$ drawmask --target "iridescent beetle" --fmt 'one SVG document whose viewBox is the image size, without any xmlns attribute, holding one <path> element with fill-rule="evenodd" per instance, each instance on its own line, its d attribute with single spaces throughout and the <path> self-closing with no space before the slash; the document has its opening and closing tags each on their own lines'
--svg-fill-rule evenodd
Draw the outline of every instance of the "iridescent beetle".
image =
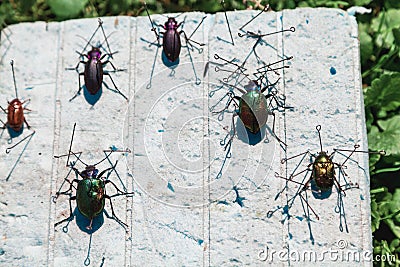
<svg viewBox="0 0 400 267">
<path fill-rule="evenodd" d="M 111 52 L 109 46 L 107 36 L 106 36 L 102 25 L 103 23 L 99 17 L 99 24 L 97 28 L 94 32 L 89 40 L 81 52 L 77 52 L 81 58 L 87 57 L 88 61 L 80 60 L 75 68 L 65 68 L 68 70 L 76 70 L 79 74 L 78 78 L 79 88 L 77 93 L 69 100 L 71 101 L 80 94 L 82 89 L 80 76 L 84 76 L 85 86 L 88 92 L 92 95 L 98 93 L 103 83 L 103 76 L 106 75 L 110 77 L 110 79 L 114 86 L 114 89 L 109 90 L 114 90 L 127 100 L 127 98 L 117 87 L 109 72 L 103 70 L 103 65 L 110 64 L 115 72 L 119 71 L 123 71 L 123 69 L 117 69 L 114 65 L 110 60 L 102 61 L 106 56 L 112 59 L 112 55 L 118 52 Z M 83 54 L 86 48 L 90 43 L 99 28 L 101 28 L 109 51 L 106 54 L 102 55 L 100 47 L 96 47 L 92 46 L 92 48 L 87 54 Z M 81 63 L 85 65 L 84 72 L 79 73 L 78 68 Z"/>
<path fill-rule="evenodd" d="M 24 122 L 29 130 L 30 126 L 26 120 L 24 114 L 24 110 L 31 111 L 22 105 L 30 102 L 30 98 L 22 102 L 18 97 L 14 68 L 14 62 L 12 59 L 10 63 L 11 65 L 12 71 L 14 84 L 15 92 L 16 97 L 12 101 L 8 103 L 7 111 L 2 107 L 0 106 L 3 112 L 7 114 L 7 122 L 0 121 L 4 125 L 0 128 L 4 129 L 8 127 L 18 135 L 22 132 Z M 32 136 L 35 132 L 34 130 L 32 133 L 22 139 L 12 146 L 6 149 L 6 153 L 10 153 L 11 149 L 15 147 L 23 141 Z"/>
<path fill-rule="evenodd" d="M 103 151 L 106 155 L 106 157 L 95 164 L 89 165 L 83 162 L 80 158 L 81 152 L 75 153 L 71 151 L 72 145 L 76 124 L 75 122 L 73 130 L 68 154 L 53 157 L 58 158 L 67 156 L 67 162 L 66 166 L 72 169 L 78 177 L 83 179 L 75 179 L 71 181 L 67 180 L 68 176 L 64 179 L 70 185 L 67 191 L 60 191 L 64 183 L 62 184 L 53 199 L 54 203 L 60 195 L 69 195 L 70 216 L 69 217 L 58 222 L 54 225 L 56 226 L 64 222 L 72 220 L 73 216 L 71 201 L 76 200 L 78 209 L 83 216 L 90 220 L 89 224 L 86 228 L 91 231 L 92 227 L 92 223 L 94 218 L 103 212 L 105 205 L 105 199 L 109 199 L 112 214 L 112 218 L 125 227 L 128 226 L 115 215 L 111 198 L 124 195 L 133 195 L 133 192 L 123 192 L 110 180 L 103 178 L 104 174 L 109 171 L 115 170 L 118 161 L 111 167 L 104 170 L 98 174 L 99 172 L 95 166 L 107 159 L 114 152 L 130 153 L 130 149 L 122 150 L 112 149 Z M 85 170 L 81 171 L 74 167 L 74 164 L 70 164 L 69 159 L 71 155 L 75 156 L 77 160 L 85 165 Z M 111 184 L 116 189 L 117 193 L 111 196 L 106 194 L 106 184 Z M 77 183 L 76 196 L 71 196 L 74 183 Z M 66 232 L 67 228 L 62 228 Z"/>
<path fill-rule="evenodd" d="M 233 101 L 236 110 L 232 117 L 232 125 L 233 133 L 225 147 L 229 146 L 236 133 L 236 128 L 234 122 L 234 117 L 239 116 L 246 129 L 253 134 L 259 133 L 261 128 L 267 124 L 268 115 L 273 115 L 273 122 L 272 133 L 278 141 L 284 145 L 286 145 L 275 133 L 275 113 L 269 109 L 271 102 L 267 102 L 269 98 L 274 99 L 278 107 L 285 108 L 292 108 L 282 105 L 277 99 L 275 93 L 270 93 L 266 95 L 263 94 L 266 90 L 274 86 L 278 83 L 279 79 L 274 83 L 270 83 L 262 88 L 261 85 L 262 81 L 265 77 L 261 76 L 254 80 L 249 80 L 248 84 L 242 89 L 236 86 L 222 82 L 223 84 L 235 89 L 242 93 L 242 96 L 236 96 L 232 90 L 228 91 L 226 95 L 230 98 L 225 107 L 225 108 L 219 111 L 212 111 L 213 114 L 221 113 L 227 110 Z M 294 57 L 289 57 L 264 66 L 265 70 L 257 72 L 253 74 L 264 74 L 268 71 L 272 71 L 276 72 L 277 69 L 288 68 L 288 66 L 284 66 L 275 68 L 271 68 L 271 66 L 293 58 Z M 232 64 L 240 68 L 244 68 L 215 54 L 214 58 L 218 60 L 220 59 L 229 64 Z M 217 67 L 215 69 L 217 72 L 222 70 Z M 248 74 L 244 76 L 247 78 Z"/>
<path fill-rule="evenodd" d="M 312 156 L 313 160 L 305 170 L 300 171 L 296 174 L 292 173 L 289 178 L 283 177 L 276 173 L 275 176 L 300 185 L 299 189 L 295 195 L 287 202 L 289 203 L 288 208 L 292 205 L 298 194 L 301 198 L 301 200 L 305 202 L 307 206 L 319 221 L 319 217 L 309 204 L 305 197 L 303 197 L 302 193 L 311 188 L 314 194 L 318 196 L 331 192 L 333 186 L 335 185 L 338 191 L 339 197 L 346 195 L 345 191 L 352 188 L 358 188 L 358 183 L 354 184 L 350 182 L 343 185 L 340 185 L 336 175 L 335 168 L 339 169 L 339 172 L 345 176 L 347 176 L 344 171 L 344 167 L 346 163 L 354 153 L 364 153 L 386 155 L 385 151 L 372 152 L 370 151 L 356 151 L 360 146 L 356 144 L 353 150 L 343 149 L 334 149 L 330 156 L 327 152 L 323 151 L 321 135 L 320 133 L 321 125 L 317 125 L 316 129 L 318 133 L 321 151 L 314 155 L 309 150 L 291 157 L 282 159 L 281 162 L 283 164 L 292 159 L 293 159 L 303 155 L 302 162 L 307 155 Z M 336 152 L 351 152 L 341 164 L 334 162 L 333 157 Z M 306 172 L 305 177 L 307 177 L 309 171 L 312 174 L 304 184 L 304 178 L 302 182 L 295 181 L 293 178 L 305 172 Z M 273 211 L 268 211 L 268 217 L 272 216 Z M 343 231 L 343 227 L 341 223 L 339 227 L 341 231 Z M 347 226 L 346 231 L 348 232 Z"/>
</svg>

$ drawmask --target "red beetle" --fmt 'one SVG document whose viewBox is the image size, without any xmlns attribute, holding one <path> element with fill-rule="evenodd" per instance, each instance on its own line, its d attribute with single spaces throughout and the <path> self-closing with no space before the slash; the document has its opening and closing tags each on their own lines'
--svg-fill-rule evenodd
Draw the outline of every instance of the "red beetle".
<svg viewBox="0 0 400 267">
<path fill-rule="evenodd" d="M 18 98 L 17 88 L 16 85 L 15 76 L 13 64 L 13 60 L 9 63 L 11 64 L 14 82 L 16 96 L 15 100 L 14 98 L 11 102 L 8 102 L 8 106 L 7 111 L 5 110 L 1 107 L 1 108 L 7 115 L 7 123 L 2 122 L 4 123 L 3 128 L 7 126 L 12 129 L 16 132 L 19 132 L 22 128 L 24 122 L 25 122 L 29 130 L 30 127 L 26 120 L 24 116 L 24 110 L 29 110 L 22 106 L 26 103 L 30 101 L 30 99 L 26 100 L 22 103 Z"/>
<path fill-rule="evenodd" d="M 4 108 L 0 106 L 3 112 L 7 114 L 7 122 L 5 123 L 0 120 L 3 124 L 2 129 L 4 129 L 8 126 L 9 130 L 10 129 L 19 134 L 14 134 L 18 136 L 22 129 L 24 121 L 28 129 L 30 129 L 30 125 L 27 122 L 24 115 L 24 110 L 31 111 L 22 105 L 30 101 L 30 98 L 22 102 L 19 100 L 17 90 L 14 70 L 13 63 L 13 59 L 10 63 L 12 68 L 13 77 L 15 90 L 16 98 L 9 102 L 8 101 L 8 105 L 7 112 Z M 30 134 L 11 147 L 7 148 L 6 151 L 8 154 L 11 149 L 35 133 L 34 131 Z"/>
</svg>

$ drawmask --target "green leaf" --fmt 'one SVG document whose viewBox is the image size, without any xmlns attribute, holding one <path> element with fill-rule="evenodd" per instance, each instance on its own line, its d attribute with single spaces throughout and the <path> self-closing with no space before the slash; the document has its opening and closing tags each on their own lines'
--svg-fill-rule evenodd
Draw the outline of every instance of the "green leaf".
<svg viewBox="0 0 400 267">
<path fill-rule="evenodd" d="M 365 89 L 365 106 L 368 107 L 374 106 L 381 110 L 386 117 L 386 112 L 395 110 L 400 107 L 400 73 L 396 73 L 394 74 L 384 74 L 379 78 L 378 78 L 373 81 L 371 86 Z"/>
<path fill-rule="evenodd" d="M 361 60 L 362 64 L 364 64 L 366 63 L 368 59 L 370 59 L 373 54 L 373 43 L 372 38 L 367 32 L 367 27 L 363 24 L 360 23 L 359 26 L 359 32 Z"/>
<path fill-rule="evenodd" d="M 372 20 L 371 24 L 371 28 L 376 34 L 375 42 L 378 47 L 383 46 L 386 48 L 390 48 L 394 41 L 394 37 L 392 31 L 392 29 L 400 27 L 400 9 L 390 9 L 386 11 L 381 11 L 378 16 Z"/>
<path fill-rule="evenodd" d="M 53 12 L 60 18 L 71 18 L 77 16 L 84 8 L 88 1 L 89 0 L 47 0 L 48 4 Z"/>
<path fill-rule="evenodd" d="M 372 126 L 370 132 L 368 136 L 369 142 L 369 148 L 372 150 L 385 150 L 388 155 L 392 155 L 396 156 L 400 155 L 400 116 L 396 116 L 384 121 L 382 120 L 378 121 L 378 125 L 385 131 L 379 133 L 379 129 L 375 126 Z"/>
<path fill-rule="evenodd" d="M 392 29 L 392 31 L 394 38 L 395 44 L 398 46 L 400 46 L 400 28 L 394 28 L 396 29 Z"/>
<path fill-rule="evenodd" d="M 373 0 L 355 0 L 354 2 L 354 6 L 362 6 L 370 4 L 372 1 Z"/>
</svg>

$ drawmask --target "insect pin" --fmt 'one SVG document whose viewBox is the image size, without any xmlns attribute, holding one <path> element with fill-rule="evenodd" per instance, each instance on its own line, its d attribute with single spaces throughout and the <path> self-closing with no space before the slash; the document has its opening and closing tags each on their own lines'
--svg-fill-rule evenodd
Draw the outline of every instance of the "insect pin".
<svg viewBox="0 0 400 267">
<path fill-rule="evenodd" d="M 128 101 L 128 99 L 117 87 L 109 71 L 104 70 L 104 66 L 107 64 L 111 65 L 113 69 L 113 72 L 124 71 L 124 69 L 117 69 L 114 65 L 109 59 L 112 59 L 114 54 L 118 53 L 118 51 L 114 52 L 111 52 L 108 41 L 108 38 L 105 34 L 103 27 L 103 21 L 99 18 L 98 20 L 99 24 L 97 28 L 94 32 L 89 40 L 81 52 L 76 51 L 81 58 L 87 58 L 87 61 L 81 60 L 78 63 L 75 68 L 65 68 L 68 70 L 76 70 L 79 74 L 78 79 L 79 87 L 78 92 L 68 101 L 71 101 L 79 95 L 82 89 L 81 82 L 81 76 L 85 77 L 84 78 L 85 86 L 90 95 L 96 95 L 99 91 L 104 83 L 110 91 L 115 91 Z M 86 53 L 88 54 L 83 54 L 87 47 L 89 45 L 99 28 L 101 28 L 108 50 L 103 56 L 101 50 L 102 45 L 100 44 L 98 47 L 92 46 L 91 50 Z M 103 76 L 106 75 L 111 78 L 110 79 L 114 87 L 113 89 L 109 88 L 103 81 Z M 78 69 L 79 64 L 84 64 L 84 72 L 79 73 Z M 107 55 L 108 59 L 103 62 L 102 61 Z"/>
<path fill-rule="evenodd" d="M 278 83 L 280 78 L 274 83 L 267 83 L 263 88 L 262 85 L 263 79 L 266 79 L 264 75 L 260 76 L 256 79 L 252 80 L 243 72 L 244 67 L 231 62 L 215 54 L 213 58 L 223 60 L 228 64 L 232 64 L 238 67 L 237 71 L 231 72 L 237 74 L 239 70 L 248 80 L 248 84 L 244 86 L 244 89 L 234 85 L 226 83 L 227 79 L 221 82 L 232 89 L 227 92 L 225 96 L 228 96 L 229 99 L 224 109 L 217 111 L 212 111 L 213 114 L 220 114 L 228 110 L 231 104 L 233 103 L 235 110 L 232 117 L 232 124 L 233 134 L 227 133 L 231 136 L 225 146 L 225 150 L 231 143 L 236 133 L 234 118 L 238 116 L 243 123 L 247 131 L 253 134 L 257 134 L 267 124 L 268 116 L 273 115 L 273 123 L 272 132 L 275 137 L 281 144 L 286 145 L 275 133 L 275 113 L 271 110 L 272 100 L 274 100 L 277 106 L 283 108 L 291 108 L 283 105 L 277 98 L 275 92 L 265 95 L 264 92 L 268 89 L 273 87 Z M 275 68 L 271 68 L 272 65 L 292 59 L 292 57 L 289 57 L 264 66 L 267 70 L 262 71 L 264 74 L 268 71 L 275 71 L 284 68 L 288 68 L 288 66 L 279 67 Z M 240 96 L 235 95 L 233 88 L 243 94 Z M 227 71 L 216 67 L 215 71 Z M 254 75 L 259 74 L 257 71 Z"/>
<path fill-rule="evenodd" d="M 31 128 L 26 119 L 24 115 L 24 110 L 31 111 L 31 110 L 23 106 L 26 103 L 30 103 L 30 98 L 22 102 L 18 97 L 18 93 L 16 83 L 14 68 L 14 62 L 12 59 L 10 63 L 12 69 L 13 79 L 15 91 L 15 99 L 8 103 L 7 111 L 2 107 L 0 106 L 1 110 L 7 115 L 7 122 L 0 121 L 4 125 L 0 128 L 4 129 L 8 128 L 10 133 L 11 138 L 22 134 L 24 122 L 29 130 Z M 22 142 L 36 133 L 33 130 L 32 133 L 22 139 L 12 146 L 6 149 L 6 153 L 10 153 L 11 149 L 15 147 Z"/>
<path fill-rule="evenodd" d="M 154 23 L 151 19 L 148 11 L 146 1 L 145 4 L 145 9 L 149 19 L 152 27 L 151 29 L 155 34 L 157 41 L 157 45 L 161 47 L 160 40 L 161 34 L 163 40 L 162 44 L 163 50 L 167 58 L 171 62 L 175 62 L 179 57 L 182 45 L 181 42 L 180 35 L 183 34 L 186 44 L 189 47 L 193 50 L 193 43 L 194 43 L 200 46 L 204 46 L 204 43 L 200 43 L 191 39 L 191 38 L 195 33 L 203 22 L 206 17 L 207 16 L 203 17 L 201 21 L 189 37 L 186 34 L 183 30 L 179 31 L 178 32 L 178 28 L 182 25 L 183 22 L 178 23 L 176 20 L 176 17 L 168 17 L 164 25 Z M 163 28 L 166 31 L 157 33 L 157 30 L 155 26 Z M 201 48 L 198 52 L 202 52 Z"/>
<path fill-rule="evenodd" d="M 304 200 L 306 204 L 319 221 L 319 216 L 309 204 L 305 197 L 301 194 L 307 191 L 310 188 L 314 195 L 320 198 L 326 198 L 329 196 L 334 185 L 337 189 L 339 198 L 338 205 L 343 205 L 341 197 L 346 195 L 345 191 L 352 188 L 357 188 L 360 186 L 356 183 L 347 182 L 343 185 L 340 185 L 335 169 L 339 169 L 339 175 L 343 175 L 344 179 L 348 176 L 344 171 L 346 163 L 355 152 L 360 153 L 377 154 L 386 155 L 385 151 L 365 151 L 357 150 L 360 146 L 356 144 L 352 150 L 344 149 L 334 149 L 330 155 L 323 150 L 321 135 L 320 133 L 321 129 L 321 125 L 317 125 L 316 129 L 318 133 L 320 146 L 320 151 L 316 155 L 311 153 L 309 150 L 291 157 L 282 159 L 281 162 L 283 164 L 292 159 L 303 156 L 299 164 L 304 160 L 308 154 L 313 160 L 304 170 L 294 173 L 296 170 L 291 174 L 289 178 L 283 177 L 276 173 L 275 176 L 300 185 L 296 193 L 289 201 L 288 207 L 291 207 L 298 194 L 303 202 Z M 351 152 L 342 163 L 333 162 L 333 158 L 336 152 Z M 301 182 L 294 180 L 294 177 L 306 172 L 305 176 Z M 341 218 L 344 217 L 343 207 L 338 206 L 339 211 Z M 342 221 L 340 223 L 339 229 L 343 231 Z M 268 212 L 268 216 L 272 216 L 273 211 Z M 309 172 L 311 173 L 310 177 L 304 182 L 307 177 Z M 346 230 L 348 233 L 347 224 L 346 226 Z"/>
<path fill-rule="evenodd" d="M 90 220 L 90 224 L 85 229 L 92 230 L 93 219 L 102 213 L 105 207 L 105 200 L 108 199 L 111 207 L 112 216 L 110 216 L 106 213 L 107 217 L 115 220 L 126 229 L 128 226 L 115 215 L 113 205 L 111 199 L 118 196 L 128 195 L 133 195 L 133 192 L 124 192 L 119 189 L 114 182 L 103 177 L 104 174 L 109 171 L 114 171 L 118 161 L 112 166 L 100 172 L 95 166 L 107 159 L 109 160 L 109 156 L 114 152 L 131 153 L 129 149 L 124 150 L 112 149 L 103 151 L 107 156 L 95 164 L 90 165 L 83 162 L 80 158 L 82 152 L 78 152 L 76 153 L 71 150 L 76 126 L 75 122 L 73 130 L 68 154 L 53 157 L 58 158 L 67 156 L 67 162 L 66 166 L 72 169 L 78 178 L 71 181 L 68 180 L 68 175 L 63 181 L 69 183 L 69 188 L 65 191 L 61 191 L 63 184 L 60 187 L 53 198 L 54 203 L 60 195 L 70 195 L 69 202 L 70 216 L 54 224 L 56 226 L 64 222 L 72 220 L 74 216 L 72 210 L 72 206 L 71 201 L 75 200 L 79 211 L 83 216 Z M 71 155 L 75 156 L 76 160 L 84 164 L 86 168 L 82 171 L 80 171 L 75 167 L 75 163 L 70 163 L 69 159 Z M 106 192 L 106 184 L 110 184 L 113 186 L 117 193 L 110 196 Z M 75 196 L 72 196 L 72 188 L 76 188 L 76 192 Z M 67 233 L 67 226 L 63 227 L 63 231 Z M 77 187 L 73 186 L 76 182 Z"/>
</svg>

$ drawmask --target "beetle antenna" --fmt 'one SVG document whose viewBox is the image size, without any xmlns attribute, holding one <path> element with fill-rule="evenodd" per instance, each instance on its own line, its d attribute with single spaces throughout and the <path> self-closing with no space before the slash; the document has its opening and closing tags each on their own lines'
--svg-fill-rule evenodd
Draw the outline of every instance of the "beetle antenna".
<svg viewBox="0 0 400 267">
<path fill-rule="evenodd" d="M 234 40 L 232 34 L 232 33 L 229 22 L 226 11 L 225 6 L 225 2 L 226 1 L 222 0 L 221 3 L 222 6 L 224 11 L 225 18 L 227 22 L 228 28 L 230 35 L 232 43 L 233 47 L 234 45 Z"/>
<path fill-rule="evenodd" d="M 73 130 L 71 138 L 70 145 L 68 153 L 67 162 L 66 166 L 68 167 L 69 159 L 71 152 L 72 145 L 75 131 L 76 126 L 76 122 L 75 121 L 73 128 Z"/>
<path fill-rule="evenodd" d="M 112 53 L 109 45 L 108 40 L 103 27 L 102 25 L 103 23 L 101 19 L 99 17 L 98 22 L 99 20 L 99 25 L 103 33 L 103 35 L 105 39 L 109 53 L 110 53 L 110 57 L 113 59 Z"/>
<path fill-rule="evenodd" d="M 107 155 L 104 158 L 95 164 L 92 165 L 95 166 L 99 164 L 105 160 L 108 159 L 109 156 L 114 152 L 131 153 L 131 150 L 128 148 L 124 150 L 112 149 L 112 148 L 108 150 L 104 150 L 102 151 Z M 109 152 L 109 154 L 107 154 L 105 153 Z"/>
<path fill-rule="evenodd" d="M 259 34 L 249 31 L 248 31 L 244 34 L 238 33 L 239 37 L 243 37 L 246 36 L 251 37 L 255 37 L 259 38 L 271 35 L 288 31 L 293 32 L 295 32 L 295 26 L 294 28 L 293 26 L 288 29 L 284 29 L 279 31 L 265 34 Z"/>
<path fill-rule="evenodd" d="M 267 4 L 264 8 L 263 10 L 262 10 L 254 17 L 246 23 L 240 28 L 239 29 L 239 30 L 243 30 L 243 28 L 249 24 L 255 19 L 259 16 L 264 12 L 269 9 L 269 4 Z M 241 36 L 240 33 L 239 34 L 238 32 L 239 36 Z"/>
<path fill-rule="evenodd" d="M 16 82 L 14 68 L 14 62 L 12 59 L 10 62 L 12 70 L 14 85 L 15 89 L 15 93 L 17 100 L 18 98 L 18 96 Z"/>
<path fill-rule="evenodd" d="M 93 33 L 89 40 L 85 46 L 82 50 L 83 51 L 79 54 L 81 55 L 83 54 L 87 47 L 90 43 L 93 38 L 98 30 L 101 26 L 103 22 L 102 22 L 100 18 L 99 19 L 99 25 Z"/>
<path fill-rule="evenodd" d="M 159 36 L 156 32 L 156 27 L 155 29 L 154 24 L 152 20 L 148 11 L 147 4 L 148 3 L 144 2 L 145 10 L 149 19 L 149 20 L 151 24 L 151 28 L 152 26 L 151 31 L 153 31 L 155 33 L 156 37 L 156 38 L 159 44 Z"/>
<path fill-rule="evenodd" d="M 262 66 L 264 67 L 257 68 L 257 72 L 254 73 L 254 75 L 258 73 L 259 74 L 263 73 L 264 74 L 269 71 L 273 71 L 279 75 L 280 74 L 276 72 L 276 70 L 284 68 L 289 68 L 289 66 L 285 66 L 273 69 L 270 67 L 273 65 L 283 62 L 287 60 L 289 60 L 293 59 L 293 56 L 291 56 L 286 58 L 285 58 L 269 64 Z"/>
<path fill-rule="evenodd" d="M 318 130 L 319 139 L 321 151 L 322 153 L 323 151 L 322 143 L 320 131 L 321 129 L 321 125 L 317 125 L 316 128 L 317 132 Z"/>
<path fill-rule="evenodd" d="M 190 39 L 198 29 L 200 27 L 204 20 L 207 16 L 204 16 L 201 21 L 197 26 L 195 29 L 189 37 L 188 39 L 187 37 L 187 40 L 197 43 L 197 42 L 190 40 Z M 205 44 L 200 44 L 198 45 L 202 46 Z"/>
</svg>

